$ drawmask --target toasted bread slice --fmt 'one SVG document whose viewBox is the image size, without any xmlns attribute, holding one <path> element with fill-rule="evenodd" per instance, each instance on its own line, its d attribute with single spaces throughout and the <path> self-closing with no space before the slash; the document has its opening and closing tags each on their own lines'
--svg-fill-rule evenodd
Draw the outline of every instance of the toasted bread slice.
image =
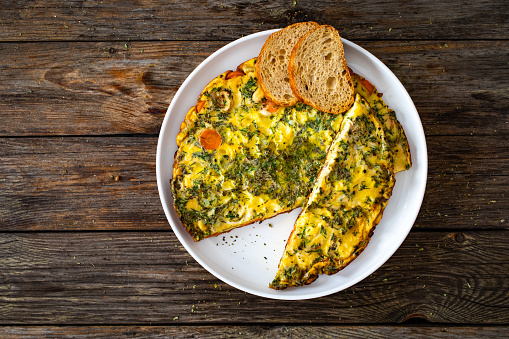
<svg viewBox="0 0 509 339">
<path fill-rule="evenodd" d="M 305 285 L 312 282 L 321 274 L 333 274 L 344 268 L 362 252 L 367 245 L 375 227 L 380 221 L 385 207 L 391 194 L 395 181 L 393 169 L 392 155 L 386 141 L 381 123 L 363 98 L 358 95 L 355 103 L 345 115 L 340 131 L 330 146 L 323 166 L 315 182 L 307 202 L 297 220 L 288 241 L 275 278 L 269 287 L 276 289 Z"/>
<path fill-rule="evenodd" d="M 256 68 L 257 75 L 260 86 L 266 97 L 275 103 L 280 106 L 293 106 L 299 101 L 292 91 L 289 83 L 288 64 L 291 52 L 296 43 L 305 33 L 314 28 L 319 27 L 319 24 L 312 22 L 306 22 L 302 23 L 296 23 L 270 35 L 260 52 L 257 63 Z"/>
<path fill-rule="evenodd" d="M 337 114 L 345 112 L 354 102 L 354 87 L 348 70 L 340 35 L 334 27 L 327 25 L 322 25 L 306 33 L 296 44 L 292 51 L 289 62 L 289 76 L 291 89 L 300 101 L 320 111 Z"/>
</svg>

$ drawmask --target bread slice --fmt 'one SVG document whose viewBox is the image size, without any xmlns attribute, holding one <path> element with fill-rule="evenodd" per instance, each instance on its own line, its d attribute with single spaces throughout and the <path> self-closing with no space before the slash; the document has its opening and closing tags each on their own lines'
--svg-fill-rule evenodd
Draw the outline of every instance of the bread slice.
<svg viewBox="0 0 509 339">
<path fill-rule="evenodd" d="M 289 77 L 291 89 L 300 101 L 314 108 L 325 112 L 338 114 L 346 111 L 354 103 L 354 87 L 348 70 L 340 35 L 334 27 L 327 25 L 322 25 L 306 33 L 296 44 L 292 51 L 289 62 Z"/>
<path fill-rule="evenodd" d="M 270 35 L 260 52 L 258 58 L 256 68 L 257 75 L 260 86 L 266 97 L 278 105 L 283 106 L 290 106 L 295 105 L 298 101 L 297 97 L 293 93 L 289 83 L 288 64 L 292 50 L 297 42 L 305 33 L 314 28 L 319 27 L 319 24 L 315 22 L 304 22 L 294 24 Z"/>
</svg>

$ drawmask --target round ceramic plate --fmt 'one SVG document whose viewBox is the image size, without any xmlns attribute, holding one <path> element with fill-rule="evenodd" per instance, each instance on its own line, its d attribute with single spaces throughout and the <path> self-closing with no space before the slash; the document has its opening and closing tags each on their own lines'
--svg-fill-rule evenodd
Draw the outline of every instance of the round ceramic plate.
<svg viewBox="0 0 509 339">
<path fill-rule="evenodd" d="M 227 70 L 234 69 L 243 62 L 257 56 L 268 36 L 276 30 L 257 33 L 241 38 L 221 48 L 200 64 L 186 79 L 172 100 L 161 127 L 157 150 L 156 168 L 159 193 L 166 216 L 174 232 L 187 251 L 209 272 L 226 283 L 243 291 L 268 298 L 294 300 L 315 298 L 340 291 L 353 285 L 369 275 L 381 266 L 398 248 L 407 236 L 419 212 L 425 189 L 427 174 L 427 152 L 424 134 L 420 118 L 410 97 L 395 75 L 380 61 L 367 51 L 343 38 L 345 54 L 349 67 L 372 82 L 380 92 L 384 94 L 383 98 L 390 108 L 394 109 L 406 133 L 411 151 L 413 165 L 410 170 L 396 174 L 396 184 L 382 219 L 366 249 L 349 266 L 333 276 L 321 276 L 310 285 L 278 291 L 267 287 L 275 275 L 279 261 L 300 209 L 261 222 L 236 229 L 228 233 L 194 242 L 182 226 L 174 209 L 170 185 L 174 155 L 177 149 L 176 138 L 181 123 L 190 107 L 196 104 L 198 96 L 210 80 Z"/>
</svg>

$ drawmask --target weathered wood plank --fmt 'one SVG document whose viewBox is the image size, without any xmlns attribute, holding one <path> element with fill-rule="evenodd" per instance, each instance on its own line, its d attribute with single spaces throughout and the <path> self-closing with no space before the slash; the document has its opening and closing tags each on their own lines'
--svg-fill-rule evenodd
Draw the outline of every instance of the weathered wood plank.
<svg viewBox="0 0 509 339">
<path fill-rule="evenodd" d="M 426 191 L 419 215 L 414 225 L 416 229 L 442 229 L 446 228 L 457 229 L 504 229 L 508 227 L 509 217 L 509 199 L 507 195 L 509 187 L 509 178 L 505 176 L 488 176 L 453 174 L 445 174 L 428 175 Z"/>
<path fill-rule="evenodd" d="M 0 210 L 0 227 L 5 230 L 24 229 L 54 230 L 135 229 L 170 229 L 159 200 L 155 174 L 155 162 L 157 138 L 126 137 L 122 138 L 51 138 L 3 139 L 1 148 L 2 158 L 1 172 L 6 176 L 0 180 L 1 202 Z"/>
<path fill-rule="evenodd" d="M 192 70 L 197 64 L 196 58 L 204 59 L 208 54 L 200 51 L 200 46 L 195 43 L 191 45 L 184 51 L 181 44 L 173 44 L 152 46 L 149 42 L 138 48 L 126 48 L 124 44 L 116 43 L 105 43 L 55 44 L 48 43 L 32 45 L 1 45 L 0 50 L 6 55 L 11 55 L 12 59 L 1 64 L 2 83 L 0 93 L 3 99 L 1 105 L 2 135 L 34 135 L 55 134 L 78 135 L 128 133 L 158 133 L 162 120 L 173 95 L 187 75 L 186 70 Z M 189 56 L 196 53 L 196 57 Z"/>
<path fill-rule="evenodd" d="M 392 323 L 418 319 L 435 323 L 472 324 L 507 324 L 509 313 L 509 247 L 509 231 L 500 231 L 448 233 L 444 232 L 411 232 L 402 246 L 389 261 L 369 277 L 351 288 L 327 297 L 303 301 L 278 301 L 257 297 L 232 288 L 216 279 L 196 263 L 178 242 L 172 233 L 123 233 L 117 232 L 53 233 L 0 233 L 0 301 L 0 324 L 93 324 L 114 325 L 134 323 L 141 324 L 202 324 L 226 323 L 321 324 Z"/>
<path fill-rule="evenodd" d="M 169 225 L 163 213 L 156 186 L 155 165 L 156 137 L 68 137 L 64 138 L 0 138 L 0 174 L 0 231 L 70 230 L 170 230 Z M 505 228 L 508 222 L 509 153 L 504 140 L 498 137 L 464 137 L 430 136 L 428 140 L 429 172 L 427 192 L 415 227 L 425 229 L 451 228 L 462 229 Z"/>
<path fill-rule="evenodd" d="M 503 0 L 467 2 L 457 0 L 438 3 L 431 1 L 408 2 L 404 1 L 357 1 L 341 2 L 328 0 L 318 2 L 309 0 L 287 1 L 280 0 L 268 2 L 264 0 L 250 1 L 229 0 L 223 1 L 176 1 L 142 0 L 134 2 L 119 1 L 99 2 L 41 0 L 36 2 L 30 1 L 13 0 L 5 2 L 0 11 L 1 24 L 0 41 L 39 41 L 84 40 L 88 41 L 121 40 L 184 40 L 207 39 L 230 40 L 262 30 L 283 27 L 294 22 L 311 20 L 336 26 L 343 35 L 359 39 L 397 39 L 401 38 L 424 39 L 444 38 L 463 39 L 503 39 L 508 37 L 509 25 L 507 20 L 508 8 Z"/>
<path fill-rule="evenodd" d="M 117 42 L 87 43 L 0 43 L 0 98 L 0 136 L 79 135 L 104 135 L 134 133 L 157 134 L 169 103 L 184 80 L 199 63 L 225 44 L 225 42 L 131 42 L 127 44 Z M 391 68 L 407 88 L 417 107 L 427 135 L 509 135 L 506 113 L 509 109 L 509 90 L 506 85 L 509 74 L 506 52 L 509 48 L 509 41 L 466 41 L 460 42 L 356 41 L 363 47 L 373 53 Z"/>
<path fill-rule="evenodd" d="M 387 338 L 391 337 L 404 338 L 462 338 L 467 339 L 488 338 L 502 338 L 507 335 L 509 328 L 500 326 L 465 327 L 405 326 L 282 326 L 244 326 L 240 325 L 216 326 L 172 326 L 81 326 L 77 327 L 71 326 L 59 327 L 55 326 L 7 327 L 0 327 L 0 336 L 7 336 L 11 338 L 50 338 L 57 337 L 78 338 L 100 338 L 123 337 L 150 338 L 227 338 L 239 338 L 244 337 L 266 339 L 293 338 L 321 338 L 325 339 L 332 338 Z"/>
</svg>

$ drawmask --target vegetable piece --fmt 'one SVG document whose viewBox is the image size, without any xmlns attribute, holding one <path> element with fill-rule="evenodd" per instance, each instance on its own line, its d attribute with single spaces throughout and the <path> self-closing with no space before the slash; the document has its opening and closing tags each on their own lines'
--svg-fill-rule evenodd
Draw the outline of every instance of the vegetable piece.
<svg viewBox="0 0 509 339">
<path fill-rule="evenodd" d="M 200 102 L 199 100 L 196 106 L 196 111 L 199 112 L 200 112 L 206 102 L 205 100 L 201 100 Z"/>
<path fill-rule="evenodd" d="M 214 150 L 218 148 L 221 144 L 222 142 L 222 138 L 221 136 L 216 130 L 212 129 L 205 129 L 200 135 L 200 144 L 204 149 L 209 150 Z"/>
<path fill-rule="evenodd" d="M 215 105 L 216 106 L 223 112 L 228 112 L 231 107 L 231 93 L 228 91 L 223 89 L 223 90 L 218 91 L 211 94 L 212 99 Z"/>
<path fill-rule="evenodd" d="M 372 94 L 373 90 L 373 86 L 368 80 L 364 79 L 362 80 L 361 81 L 361 82 L 364 86 L 368 92 L 370 96 Z"/>
<path fill-rule="evenodd" d="M 278 110 L 279 106 L 274 103 L 273 101 L 268 100 L 264 102 L 263 109 L 269 112 L 274 113 Z"/>
<path fill-rule="evenodd" d="M 236 77 L 245 75 L 244 72 L 240 71 L 236 70 L 238 71 L 233 71 L 228 73 L 225 78 L 227 80 L 231 79 Z"/>
</svg>

